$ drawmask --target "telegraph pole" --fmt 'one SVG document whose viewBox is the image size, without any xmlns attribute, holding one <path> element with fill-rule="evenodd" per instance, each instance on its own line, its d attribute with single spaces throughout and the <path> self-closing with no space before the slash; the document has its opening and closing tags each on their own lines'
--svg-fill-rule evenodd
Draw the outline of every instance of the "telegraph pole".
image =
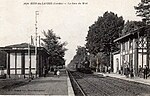
<svg viewBox="0 0 150 96">
<path fill-rule="evenodd" d="M 35 11 L 35 58 L 36 62 L 35 60 L 36 68 L 36 78 L 37 76 L 38 69 L 37 66 L 37 61 L 38 63 L 37 58 L 37 40 L 38 28 L 37 23 L 38 25 L 37 16 L 38 14 L 39 16 L 39 11 Z"/>
<path fill-rule="evenodd" d="M 30 54 L 31 56 L 30 51 L 31 53 L 30 48 L 30 43 L 28 43 L 28 53 L 29 65 L 29 79 L 31 76 L 31 59 L 30 56 L 31 58 Z M 29 42 L 30 42 L 30 41 L 29 40 Z"/>
</svg>

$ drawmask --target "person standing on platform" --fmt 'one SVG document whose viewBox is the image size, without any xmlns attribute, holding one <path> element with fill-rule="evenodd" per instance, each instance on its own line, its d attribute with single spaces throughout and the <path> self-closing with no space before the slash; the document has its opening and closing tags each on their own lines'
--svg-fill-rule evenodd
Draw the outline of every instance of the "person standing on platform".
<svg viewBox="0 0 150 96">
<path fill-rule="evenodd" d="M 127 78 L 129 78 L 130 70 L 129 66 L 127 65 L 125 69 L 125 74 Z"/>
<path fill-rule="evenodd" d="M 121 65 L 121 75 L 123 75 L 123 65 Z"/>
<path fill-rule="evenodd" d="M 59 69 L 58 71 L 57 69 L 57 73 L 56 73 L 59 79 L 60 73 Z"/>
<path fill-rule="evenodd" d="M 148 69 L 147 65 L 145 65 L 144 70 L 144 79 L 147 79 Z"/>
<path fill-rule="evenodd" d="M 134 77 L 133 68 L 131 68 L 130 71 L 130 77 L 133 78 Z"/>
<path fill-rule="evenodd" d="M 138 76 L 140 77 L 142 73 L 143 69 L 142 70 L 141 64 L 138 69 Z"/>
<path fill-rule="evenodd" d="M 109 75 L 111 71 L 111 67 L 109 65 L 108 70 Z"/>
<path fill-rule="evenodd" d="M 44 77 L 46 77 L 46 66 L 44 66 L 43 71 Z"/>
</svg>

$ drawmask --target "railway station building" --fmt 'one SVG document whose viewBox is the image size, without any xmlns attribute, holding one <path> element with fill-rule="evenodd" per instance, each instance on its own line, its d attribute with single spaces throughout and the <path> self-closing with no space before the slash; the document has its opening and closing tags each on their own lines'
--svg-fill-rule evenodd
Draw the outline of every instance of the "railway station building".
<svg viewBox="0 0 150 96">
<path fill-rule="evenodd" d="M 150 39 L 149 32 L 148 32 L 146 27 L 142 27 L 138 29 L 137 29 L 114 40 L 114 42 L 116 42 L 119 46 L 120 50 L 116 52 L 113 53 L 113 65 L 114 73 L 120 73 L 118 72 L 122 69 L 124 73 L 125 66 L 126 68 L 127 66 L 131 69 L 132 69 L 135 76 L 137 76 L 139 72 L 139 67 L 141 66 L 143 69 L 145 65 L 147 65 L 149 69 L 150 67 Z"/>
<path fill-rule="evenodd" d="M 43 76 L 43 68 L 47 68 L 49 67 L 49 63 L 48 56 L 49 55 L 47 51 L 44 47 L 37 47 L 37 56 L 35 53 L 35 48 L 36 50 L 35 46 L 30 45 L 27 43 L 21 43 L 23 44 L 9 45 L 11 46 L 0 47 L 1 52 L 2 51 L 5 51 L 7 54 L 7 58 L 6 71 L 7 77 L 12 78 L 25 78 L 30 76 L 39 77 Z"/>
</svg>

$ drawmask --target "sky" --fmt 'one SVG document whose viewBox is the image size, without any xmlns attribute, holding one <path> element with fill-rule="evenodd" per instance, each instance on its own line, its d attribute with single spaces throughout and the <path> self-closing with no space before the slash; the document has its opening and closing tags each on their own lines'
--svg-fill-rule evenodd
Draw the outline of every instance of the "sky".
<svg viewBox="0 0 150 96">
<path fill-rule="evenodd" d="M 67 65 L 76 53 L 77 46 L 83 46 L 87 43 L 86 42 L 85 40 L 90 26 L 96 21 L 97 21 L 98 17 L 103 15 L 105 11 L 111 12 L 109 11 L 113 12 L 119 16 L 123 16 L 124 20 L 134 20 L 138 21 L 142 19 L 141 18 L 136 16 L 134 6 L 139 5 L 137 4 L 141 1 L 139 0 L 0 0 L 0 47 L 6 46 L 7 45 L 18 44 L 26 42 L 28 43 L 31 35 L 35 37 L 35 11 L 39 11 L 39 14 L 37 18 L 38 24 L 38 35 L 43 36 L 42 32 L 44 31 L 48 31 L 49 29 L 53 29 L 54 33 L 59 36 L 61 37 L 61 42 L 66 42 L 68 43 L 66 47 L 68 50 L 66 53 L 65 58 L 67 61 Z"/>
</svg>

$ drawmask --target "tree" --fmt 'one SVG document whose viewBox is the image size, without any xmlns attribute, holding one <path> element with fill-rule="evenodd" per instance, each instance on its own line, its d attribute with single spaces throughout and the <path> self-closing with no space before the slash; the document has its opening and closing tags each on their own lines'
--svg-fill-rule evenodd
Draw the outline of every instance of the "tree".
<svg viewBox="0 0 150 96">
<path fill-rule="evenodd" d="M 45 37 L 46 38 L 42 38 L 43 43 L 44 42 L 43 46 L 47 49 L 49 53 L 50 63 L 53 65 L 58 65 L 56 66 L 60 65 L 64 65 L 65 63 L 64 64 L 65 60 L 64 58 L 65 52 L 67 49 L 65 47 L 67 43 L 65 42 L 62 43 L 58 40 L 62 39 L 58 36 L 57 36 L 54 34 L 52 28 L 51 30 L 47 30 L 49 31 L 47 32 L 44 31 L 43 33 Z"/>
<path fill-rule="evenodd" d="M 85 67 L 84 63 L 85 59 L 90 59 L 88 57 L 86 48 L 81 46 L 78 46 L 76 50 L 76 54 L 75 55 L 71 61 L 69 65 L 71 64 L 75 64 L 75 65 L 77 69 L 80 65 L 80 67 Z"/>
<path fill-rule="evenodd" d="M 94 54 L 95 56 L 98 54 L 96 53 L 101 53 L 103 58 L 99 62 L 101 62 L 106 66 L 112 66 L 112 63 L 110 62 L 111 52 L 113 52 L 119 50 L 117 45 L 113 42 L 116 38 L 118 38 L 122 31 L 124 25 L 124 21 L 122 16 L 118 17 L 116 13 L 115 15 L 113 12 L 105 12 L 103 15 L 103 16 L 98 17 L 98 20 L 93 24 L 89 27 L 89 29 L 86 39 L 87 43 L 86 41 L 86 47 L 88 51 L 90 54 Z M 96 57 L 96 61 L 97 59 L 98 61 L 98 57 Z"/>
<path fill-rule="evenodd" d="M 124 22 L 123 17 L 118 17 L 116 13 L 115 15 L 113 12 L 106 12 L 102 15 L 104 16 L 98 17 L 98 20 L 93 24 L 89 27 L 89 30 L 86 38 L 87 44 L 86 42 L 86 47 L 89 53 L 92 54 L 96 55 L 98 52 L 102 52 L 106 55 L 108 56 L 110 53 L 110 51 L 115 51 L 116 49 L 117 51 L 116 46 L 113 41 L 114 39 L 118 38 L 120 33 L 123 28 Z"/>
<path fill-rule="evenodd" d="M 96 63 L 96 59 L 94 55 L 92 54 L 90 54 L 89 57 L 90 63 L 90 67 L 94 69 L 95 67 L 96 69 L 97 64 Z"/>
<path fill-rule="evenodd" d="M 143 26 L 145 27 L 145 32 L 148 33 L 146 34 L 150 36 L 150 31 L 149 33 L 150 29 L 150 0 L 141 0 L 141 2 L 136 6 L 134 6 L 134 7 L 136 11 L 137 16 L 143 17 L 142 18 L 143 22 L 147 25 Z"/>
<path fill-rule="evenodd" d="M 137 16 L 138 16 L 142 17 L 144 21 L 148 24 L 150 23 L 150 9 L 149 11 L 150 7 L 150 0 L 141 0 L 141 1 L 138 5 L 134 7 L 136 11 Z"/>
</svg>

